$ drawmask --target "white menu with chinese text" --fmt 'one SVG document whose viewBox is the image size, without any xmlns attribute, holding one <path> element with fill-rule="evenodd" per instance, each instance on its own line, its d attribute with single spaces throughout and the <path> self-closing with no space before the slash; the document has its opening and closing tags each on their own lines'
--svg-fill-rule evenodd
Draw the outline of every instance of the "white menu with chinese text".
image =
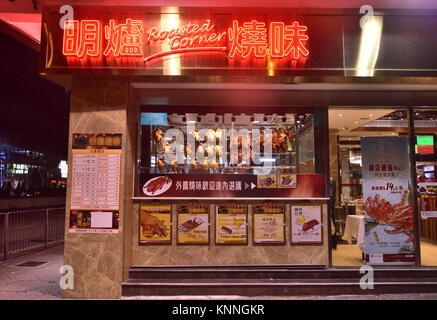
<svg viewBox="0 0 437 320">
<path fill-rule="evenodd" d="M 119 210 L 120 194 L 121 150 L 101 149 L 93 149 L 89 150 L 73 150 L 73 162 L 71 180 L 71 210 L 83 209 L 94 210 Z"/>
</svg>

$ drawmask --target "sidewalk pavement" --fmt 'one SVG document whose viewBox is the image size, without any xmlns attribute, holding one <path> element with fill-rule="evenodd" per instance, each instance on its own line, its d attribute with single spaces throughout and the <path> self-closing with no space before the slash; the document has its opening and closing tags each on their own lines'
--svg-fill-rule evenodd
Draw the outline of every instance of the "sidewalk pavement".
<svg viewBox="0 0 437 320">
<path fill-rule="evenodd" d="M 48 300 L 61 299 L 62 291 L 59 284 L 61 276 L 59 272 L 60 268 L 63 264 L 63 256 L 64 246 L 59 246 L 47 250 L 28 254 L 3 261 L 0 261 L 0 300 Z M 30 267 L 16 266 L 29 261 L 46 262 L 40 266 Z"/>
<path fill-rule="evenodd" d="M 61 299 L 62 293 L 59 284 L 61 276 L 59 272 L 60 268 L 63 264 L 63 246 L 59 246 L 51 249 L 21 256 L 4 261 L 0 261 L 0 300 L 57 300 Z M 301 296 L 283 297 L 261 296 L 256 297 L 234 296 L 156 296 L 123 297 L 122 300 L 227 300 L 335 300 L 437 300 L 437 294 L 386 294 L 384 295 L 351 295 L 329 296 Z M 30 261 L 46 262 L 42 265 L 33 267 L 21 267 L 16 265 Z"/>
</svg>

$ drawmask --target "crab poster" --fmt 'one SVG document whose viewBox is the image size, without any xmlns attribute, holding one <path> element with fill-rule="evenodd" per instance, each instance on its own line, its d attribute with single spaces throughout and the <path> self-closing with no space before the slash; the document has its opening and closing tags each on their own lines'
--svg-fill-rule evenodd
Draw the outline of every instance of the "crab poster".
<svg viewBox="0 0 437 320">
<path fill-rule="evenodd" d="M 370 264 L 409 264 L 415 262 L 414 231 L 412 197 L 409 179 L 409 146 L 408 138 L 400 137 L 361 137 L 362 157 L 364 210 L 365 216 L 365 244 L 366 262 Z"/>
<path fill-rule="evenodd" d="M 171 205 L 145 205 L 141 206 L 140 213 L 140 244 L 152 243 L 171 244 Z"/>
</svg>

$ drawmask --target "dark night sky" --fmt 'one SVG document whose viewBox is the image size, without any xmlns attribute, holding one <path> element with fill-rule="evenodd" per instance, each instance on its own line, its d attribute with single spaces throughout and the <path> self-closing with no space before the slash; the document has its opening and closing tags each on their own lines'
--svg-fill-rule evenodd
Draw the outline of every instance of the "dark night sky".
<svg viewBox="0 0 437 320">
<path fill-rule="evenodd" d="M 45 153 L 49 153 L 67 160 L 68 150 L 69 93 L 64 88 L 49 81 L 39 76 L 39 53 L 7 35 L 0 32 L 0 137 L 4 138 L 18 146 Z"/>
</svg>

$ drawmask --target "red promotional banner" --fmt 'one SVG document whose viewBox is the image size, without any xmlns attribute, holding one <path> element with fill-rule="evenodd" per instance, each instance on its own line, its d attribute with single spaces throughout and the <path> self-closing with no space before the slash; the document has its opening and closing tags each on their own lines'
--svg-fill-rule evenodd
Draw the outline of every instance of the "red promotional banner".
<svg viewBox="0 0 437 320">
<path fill-rule="evenodd" d="M 139 181 L 137 193 L 138 197 L 171 198 L 278 198 L 321 198 L 326 196 L 325 191 L 325 175 L 321 174 L 292 174 L 268 175 L 264 176 L 237 174 L 222 174 L 218 175 L 210 174 L 170 174 L 166 175 L 148 174 L 142 174 Z M 293 181 L 284 186 L 282 181 Z"/>
</svg>

